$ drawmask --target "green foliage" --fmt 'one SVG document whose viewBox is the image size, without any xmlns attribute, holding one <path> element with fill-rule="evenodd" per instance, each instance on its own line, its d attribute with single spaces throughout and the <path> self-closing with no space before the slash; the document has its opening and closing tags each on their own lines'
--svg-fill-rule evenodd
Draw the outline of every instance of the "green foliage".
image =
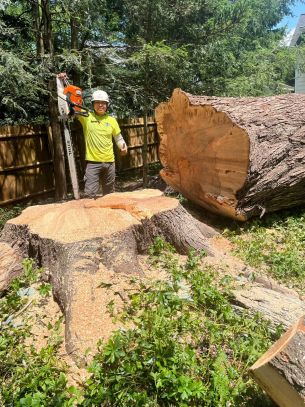
<svg viewBox="0 0 305 407">
<path fill-rule="evenodd" d="M 45 86 L 42 86 L 41 78 L 37 69 L 38 64 L 32 64 L 25 52 L 26 48 L 20 40 L 19 45 L 18 52 L 12 48 L 10 43 L 5 50 L 5 43 L 8 41 L 1 41 L 3 34 L 0 33 L 0 114 L 0 121 L 4 124 L 12 124 L 16 121 L 28 123 L 33 116 L 37 117 L 42 114 L 42 110 L 39 106 L 46 93 Z M 6 34 L 11 38 L 12 34 L 10 29 Z M 1 11 L 0 13 L 0 22 L 1 20 Z"/>
<path fill-rule="evenodd" d="M 263 48 L 258 43 L 254 50 L 246 50 L 240 55 L 231 55 L 232 59 L 224 71 L 220 72 L 218 77 L 213 79 L 212 83 L 207 82 L 206 87 L 212 86 L 215 94 L 231 96 L 255 96 L 280 94 L 287 93 L 290 84 L 294 85 L 294 70 L 296 58 L 296 50 L 282 46 L 274 41 L 273 46 Z M 212 69 L 214 65 L 217 61 L 204 65 Z"/>
<path fill-rule="evenodd" d="M 39 288 L 39 292 L 41 296 L 49 296 L 51 292 L 52 288 L 50 284 L 48 283 L 41 283 Z"/>
<path fill-rule="evenodd" d="M 10 208 L 0 208 L 0 231 L 2 230 L 6 222 L 10 219 L 18 216 L 24 208 L 21 206 L 18 205 Z"/>
<path fill-rule="evenodd" d="M 305 271 L 304 246 L 305 238 L 305 214 L 301 211 L 282 212 L 278 214 L 274 214 L 260 220 L 254 220 L 234 231 L 226 231 L 225 235 L 229 237 L 236 247 L 236 253 L 253 267 L 259 267 L 268 272 L 278 280 L 285 283 L 289 286 L 293 286 L 304 292 L 305 287 L 304 283 Z"/>
<path fill-rule="evenodd" d="M 221 281 L 211 268 L 202 268 L 200 257 L 191 251 L 185 264 L 181 264 L 172 247 L 158 237 L 150 251 L 152 264 L 164 268 L 170 273 L 167 281 L 160 280 L 153 284 L 138 283 L 121 317 L 121 322 L 132 327 L 128 329 L 122 328 L 114 333 L 104 347 L 100 345 L 99 351 L 90 368 L 92 375 L 86 384 L 82 406 L 168 406 L 172 405 L 187 406 L 244 406 L 248 405 L 267 406 L 268 402 L 254 384 L 247 374 L 247 369 L 270 345 L 274 339 L 268 331 L 268 324 L 258 316 L 250 317 L 247 313 L 237 314 L 230 304 L 230 289 L 227 277 Z"/>
<path fill-rule="evenodd" d="M 33 260 L 27 259 L 23 262 L 24 272 L 22 277 L 14 280 L 5 294 L 0 300 L 0 375 L 1 379 L 0 394 L 0 404 L 7 406 L 73 406 L 75 389 L 68 387 L 64 372 L 67 367 L 57 359 L 57 353 L 61 340 L 55 327 L 50 341 L 47 346 L 38 351 L 30 343 L 30 321 L 23 317 L 23 313 L 30 301 L 30 297 L 20 295 L 20 290 L 39 280 L 39 270 L 35 270 Z"/>
<path fill-rule="evenodd" d="M 17 122 L 45 121 L 48 115 L 48 83 L 51 78 L 55 78 L 55 74 L 66 69 L 79 79 L 79 73 L 90 68 L 91 59 L 85 47 L 86 41 L 104 41 L 110 37 L 115 40 L 115 33 L 118 29 L 114 15 L 109 16 L 105 1 L 73 1 L 62 0 L 51 2 L 34 2 L 27 0 L 20 0 L 16 1 L 7 1 L 0 7 L 0 55 L 0 95 L 0 120 L 3 124 Z M 85 79 L 90 76 L 90 72 L 86 72 Z M 100 59 L 96 54 L 94 59 Z"/>
<path fill-rule="evenodd" d="M 78 1 L 59 0 L 50 2 L 34 2 L 27 0 L 7 1 L 1 3 L 0 14 L 0 38 L 1 42 L 0 73 L 0 122 L 5 123 L 44 120 L 47 116 L 48 81 L 58 72 L 66 70 L 73 81 L 85 88 L 104 88 L 112 96 L 112 107 L 118 115 L 142 114 L 168 98 L 174 88 L 179 87 L 192 93 L 236 96 L 243 95 L 267 95 L 288 91 L 286 84 L 293 80 L 293 72 L 296 61 L 295 50 L 281 47 L 280 42 L 284 35 L 284 30 L 276 28 L 283 17 L 289 14 L 295 0 L 186 0 L 158 0 L 153 2 L 149 0 L 97 1 L 90 0 Z M 46 25 L 42 16 L 46 16 L 53 31 L 43 32 Z"/>
<path fill-rule="evenodd" d="M 181 87 L 187 86 L 188 82 L 183 79 L 187 77 L 186 72 L 190 69 L 187 47 L 174 48 L 166 45 L 164 41 L 153 43 L 149 43 L 145 44 L 129 58 L 127 67 L 133 71 L 137 72 L 137 76 L 134 76 L 134 86 L 132 96 L 134 105 L 139 107 L 143 106 L 147 109 L 153 109 L 158 102 L 165 94 L 169 94 L 178 82 Z"/>
</svg>

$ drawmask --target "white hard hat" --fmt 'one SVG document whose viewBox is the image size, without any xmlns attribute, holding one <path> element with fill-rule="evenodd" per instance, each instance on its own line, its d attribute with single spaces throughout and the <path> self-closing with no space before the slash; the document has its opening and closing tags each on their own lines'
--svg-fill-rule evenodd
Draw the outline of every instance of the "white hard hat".
<svg viewBox="0 0 305 407">
<path fill-rule="evenodd" d="M 91 102 L 98 101 L 104 101 L 108 103 L 109 103 L 109 97 L 107 93 L 107 92 L 100 90 L 96 90 L 98 91 L 94 91 L 92 95 Z"/>
</svg>

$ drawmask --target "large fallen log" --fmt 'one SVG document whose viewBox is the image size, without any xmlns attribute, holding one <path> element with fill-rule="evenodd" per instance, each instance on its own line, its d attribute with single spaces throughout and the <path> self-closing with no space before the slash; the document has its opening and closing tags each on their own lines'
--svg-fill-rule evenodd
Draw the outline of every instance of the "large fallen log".
<svg viewBox="0 0 305 407">
<path fill-rule="evenodd" d="M 21 273 L 21 269 L 18 265 L 18 259 L 29 257 L 36 259 L 37 263 L 48 271 L 53 289 L 53 294 L 65 316 L 65 339 L 67 351 L 72 354 L 82 355 L 87 348 L 94 347 L 98 339 L 104 337 L 106 307 L 109 300 L 101 296 L 100 284 L 110 275 L 142 276 L 141 254 L 145 254 L 157 235 L 161 236 L 175 247 L 179 253 L 187 253 L 190 248 L 198 250 L 205 249 L 209 254 L 213 252 L 206 237 L 213 234 L 213 230 L 200 224 L 180 205 L 178 200 L 164 196 L 156 189 L 122 193 L 114 193 L 95 200 L 87 199 L 56 204 L 33 206 L 24 210 L 21 215 L 7 222 L 0 237 L 0 248 L 9 255 L 0 257 L 0 290 L 7 287 L 10 279 Z"/>
<path fill-rule="evenodd" d="M 295 324 L 249 369 L 255 379 L 273 400 L 281 407 L 305 407 L 305 316 L 304 316 Z"/>
<path fill-rule="evenodd" d="M 305 154 L 305 95 L 292 94 L 255 98 L 222 98 L 202 96 L 194 96 L 176 88 L 169 102 L 160 104 L 156 109 L 156 118 L 160 141 L 160 158 L 164 168 L 161 172 L 162 178 L 171 186 L 182 193 L 185 197 L 214 212 L 223 214 L 236 219 L 245 220 L 251 217 L 280 209 L 303 204 L 305 199 L 305 168 L 304 164 Z"/>
</svg>

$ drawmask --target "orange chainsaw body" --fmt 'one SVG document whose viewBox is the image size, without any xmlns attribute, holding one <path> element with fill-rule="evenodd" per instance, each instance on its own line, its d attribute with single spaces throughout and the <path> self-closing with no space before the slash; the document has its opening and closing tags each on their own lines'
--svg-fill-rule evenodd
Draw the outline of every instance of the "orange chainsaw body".
<svg viewBox="0 0 305 407">
<path fill-rule="evenodd" d="M 70 84 L 64 88 L 63 92 L 69 100 L 73 103 L 77 105 L 82 106 L 83 102 L 82 95 L 82 89 L 76 86 Z M 81 109 L 81 107 L 75 106 L 75 110 L 80 111 Z"/>
</svg>

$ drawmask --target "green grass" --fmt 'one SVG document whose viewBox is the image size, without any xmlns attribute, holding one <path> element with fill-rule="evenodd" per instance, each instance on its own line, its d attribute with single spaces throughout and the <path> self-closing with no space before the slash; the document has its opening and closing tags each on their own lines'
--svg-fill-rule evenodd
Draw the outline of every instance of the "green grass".
<svg viewBox="0 0 305 407">
<path fill-rule="evenodd" d="M 291 210 L 268 216 L 260 220 L 254 220 L 237 228 L 233 231 L 226 230 L 224 234 L 235 244 L 235 253 L 251 266 L 258 268 L 266 272 L 277 280 L 304 293 L 305 287 L 305 258 L 304 254 L 305 244 L 305 213 L 300 210 Z"/>
</svg>

